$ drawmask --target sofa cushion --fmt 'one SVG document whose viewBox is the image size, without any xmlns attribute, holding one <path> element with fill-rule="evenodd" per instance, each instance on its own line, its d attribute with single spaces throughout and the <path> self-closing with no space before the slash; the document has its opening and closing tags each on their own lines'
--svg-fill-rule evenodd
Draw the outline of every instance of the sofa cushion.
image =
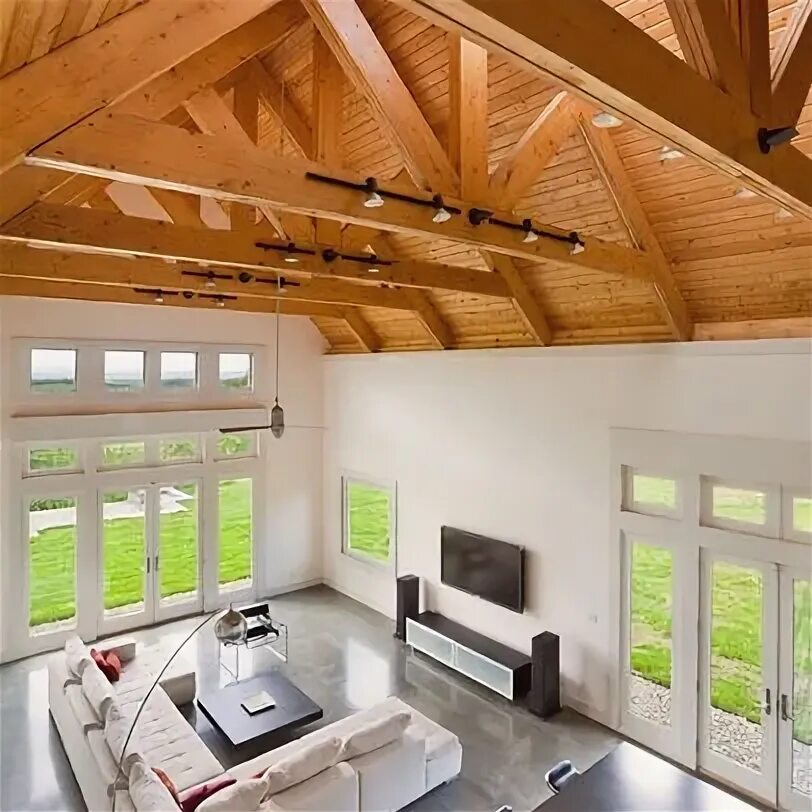
<svg viewBox="0 0 812 812">
<path fill-rule="evenodd" d="M 110 785 L 117 779 L 117 763 L 106 741 L 102 730 L 91 730 L 86 733 L 86 738 L 88 745 L 98 769 L 99 774 L 105 784 Z M 126 784 L 126 776 L 121 783 Z"/>
<path fill-rule="evenodd" d="M 68 672 L 77 679 L 80 679 L 86 666 L 92 664 L 92 660 L 88 649 L 83 642 L 78 636 L 73 636 L 67 639 L 64 649 L 66 658 L 66 664 Z"/>
<path fill-rule="evenodd" d="M 139 761 L 132 766 L 129 778 L 129 792 L 135 807 L 140 812 L 170 812 L 178 807 L 170 792 L 151 767 L 143 762 Z"/>
<path fill-rule="evenodd" d="M 111 685 L 100 671 L 96 667 L 83 669 L 81 680 L 82 684 L 82 690 L 98 719 L 103 722 L 108 708 L 113 701 L 115 695 Z"/>
<path fill-rule="evenodd" d="M 125 775 L 129 775 L 132 765 L 136 760 L 141 758 L 137 731 L 130 732 L 132 724 L 132 717 L 124 714 L 118 704 L 114 701 L 108 708 L 104 729 L 104 738 L 113 756 L 117 763 L 122 760 L 122 770 Z M 125 742 L 127 742 L 127 755 L 122 759 L 124 749 Z"/>
<path fill-rule="evenodd" d="M 268 790 L 268 781 L 263 778 L 237 782 L 213 794 L 197 807 L 197 812 L 254 812 L 259 809 L 260 805 Z"/>
<path fill-rule="evenodd" d="M 219 777 L 190 788 L 180 793 L 180 804 L 183 812 L 194 812 L 201 803 L 216 792 L 229 786 L 236 783 L 236 779 L 226 774 Z"/>
<path fill-rule="evenodd" d="M 268 783 L 268 797 L 305 781 L 337 763 L 342 747 L 342 742 L 338 737 L 332 736 L 319 741 L 304 749 L 278 761 L 264 772 L 264 776 Z"/>
<path fill-rule="evenodd" d="M 340 763 L 322 772 L 305 782 L 275 795 L 261 806 L 262 812 L 277 812 L 283 810 L 294 812 L 357 812 L 362 808 L 359 804 L 359 779 L 353 768 L 348 763 Z"/>
<path fill-rule="evenodd" d="M 411 713 L 407 711 L 393 711 L 391 715 L 369 721 L 363 726 L 343 739 L 341 751 L 341 760 L 348 760 L 380 748 L 398 739 L 404 732 L 410 723 L 411 719 Z"/>
<path fill-rule="evenodd" d="M 65 691 L 65 695 L 74 717 L 84 733 L 93 728 L 100 728 L 104 725 L 97 717 L 95 712 L 89 701 L 83 692 L 80 684 L 71 684 L 66 686 Z"/>
</svg>

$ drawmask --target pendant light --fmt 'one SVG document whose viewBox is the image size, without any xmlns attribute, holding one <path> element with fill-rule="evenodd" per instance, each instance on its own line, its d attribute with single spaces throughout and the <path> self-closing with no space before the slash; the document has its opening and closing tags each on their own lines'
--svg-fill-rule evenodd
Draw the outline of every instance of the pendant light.
<svg viewBox="0 0 812 812">
<path fill-rule="evenodd" d="M 279 404 L 278 396 L 279 392 L 279 364 L 280 342 L 280 299 L 277 297 L 276 317 L 276 357 L 275 380 L 275 394 L 274 405 L 271 411 L 271 421 L 270 428 L 274 437 L 278 439 L 283 436 L 285 428 L 284 415 L 284 411 Z"/>
</svg>

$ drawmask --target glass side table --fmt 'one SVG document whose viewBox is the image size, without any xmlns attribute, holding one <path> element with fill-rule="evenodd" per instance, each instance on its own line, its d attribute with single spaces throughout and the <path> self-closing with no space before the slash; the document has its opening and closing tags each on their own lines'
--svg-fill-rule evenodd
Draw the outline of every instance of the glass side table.
<svg viewBox="0 0 812 812">
<path fill-rule="evenodd" d="M 241 639 L 234 641 L 222 642 L 218 648 L 218 662 L 235 680 L 239 682 L 240 664 L 240 649 L 251 649 L 261 647 L 265 647 L 282 662 L 288 662 L 288 626 L 284 623 L 271 617 L 268 603 L 262 603 L 243 607 L 237 610 L 246 618 L 247 626 L 245 634 Z M 223 648 L 235 650 L 235 666 L 233 670 L 226 664 L 222 657 Z"/>
</svg>

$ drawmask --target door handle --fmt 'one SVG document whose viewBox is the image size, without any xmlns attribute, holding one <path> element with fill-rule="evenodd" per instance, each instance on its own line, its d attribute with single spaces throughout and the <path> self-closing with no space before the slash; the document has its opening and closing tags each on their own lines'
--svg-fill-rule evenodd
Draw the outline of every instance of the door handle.
<svg viewBox="0 0 812 812">
<path fill-rule="evenodd" d="M 762 704 L 761 708 L 768 716 L 772 714 L 771 697 L 771 691 L 768 687 L 765 690 L 765 699 L 764 704 Z"/>
<path fill-rule="evenodd" d="M 781 694 L 781 716 L 783 721 L 795 721 L 795 717 L 791 715 L 788 711 L 789 700 L 787 694 Z"/>
<path fill-rule="evenodd" d="M 158 572 L 159 568 L 159 557 L 157 554 L 155 557 L 155 565 L 154 563 L 156 573 Z"/>
<path fill-rule="evenodd" d="M 146 573 L 150 575 L 151 567 L 151 561 L 150 557 L 146 557 Z"/>
</svg>

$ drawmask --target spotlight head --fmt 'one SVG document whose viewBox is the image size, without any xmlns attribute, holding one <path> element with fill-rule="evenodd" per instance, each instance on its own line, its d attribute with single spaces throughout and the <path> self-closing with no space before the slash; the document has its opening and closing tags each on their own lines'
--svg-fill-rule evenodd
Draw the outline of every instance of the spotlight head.
<svg viewBox="0 0 812 812">
<path fill-rule="evenodd" d="M 531 219 L 527 218 L 522 222 L 522 226 L 525 232 L 525 235 L 521 241 L 525 244 L 529 244 L 538 241 L 538 234 L 533 229 L 532 223 Z"/>
<path fill-rule="evenodd" d="M 623 124 L 622 120 L 610 112 L 605 111 L 601 111 L 592 116 L 592 125 L 601 129 L 609 129 L 618 127 Z"/>
<path fill-rule="evenodd" d="M 252 282 L 254 278 L 252 274 L 251 274 L 246 271 L 242 271 L 238 276 L 238 281 L 245 284 Z"/>
<path fill-rule="evenodd" d="M 377 264 L 378 260 L 377 255 L 373 254 L 369 257 L 371 265 L 367 269 L 367 273 L 379 273 L 380 269 Z"/>
<path fill-rule="evenodd" d="M 788 142 L 799 134 L 798 130 L 793 126 L 776 128 L 760 128 L 757 133 L 757 139 L 760 150 L 763 154 L 768 154 L 772 147 L 781 145 Z"/>
<path fill-rule="evenodd" d="M 468 216 L 469 221 L 473 226 L 478 226 L 488 221 L 494 212 L 474 207 L 469 209 Z"/>
<path fill-rule="evenodd" d="M 442 196 L 438 194 L 434 196 L 433 201 L 436 210 L 432 220 L 434 223 L 441 224 L 450 220 L 452 216 L 450 212 L 445 208 Z"/>
<path fill-rule="evenodd" d="M 295 253 L 295 244 L 291 242 L 287 247 L 287 251 L 284 257 L 284 262 L 291 264 L 295 264 L 299 262 L 299 260 Z"/>
<path fill-rule="evenodd" d="M 378 208 L 384 205 L 384 198 L 380 195 L 377 182 L 374 177 L 371 177 L 366 180 L 365 186 L 367 191 L 367 195 L 363 205 L 367 208 Z"/>
<path fill-rule="evenodd" d="M 184 299 L 190 300 L 194 298 L 194 293 L 191 291 L 186 290 L 188 291 L 183 291 L 182 295 Z"/>
<path fill-rule="evenodd" d="M 214 273 L 210 271 L 207 275 L 206 280 L 204 284 L 204 287 L 211 289 L 216 287 L 216 278 Z"/>
<path fill-rule="evenodd" d="M 584 244 L 581 240 L 577 232 L 571 232 L 569 236 L 570 236 L 571 245 L 570 252 L 571 255 L 577 255 L 584 252 L 585 248 Z"/>
<path fill-rule="evenodd" d="M 215 306 L 219 308 L 224 308 L 225 306 L 225 302 L 223 298 L 222 297 L 218 297 L 215 301 Z"/>
<path fill-rule="evenodd" d="M 159 292 L 156 292 L 154 300 L 156 304 L 163 304 L 165 300 L 163 295 L 161 291 L 157 291 Z"/>
</svg>

